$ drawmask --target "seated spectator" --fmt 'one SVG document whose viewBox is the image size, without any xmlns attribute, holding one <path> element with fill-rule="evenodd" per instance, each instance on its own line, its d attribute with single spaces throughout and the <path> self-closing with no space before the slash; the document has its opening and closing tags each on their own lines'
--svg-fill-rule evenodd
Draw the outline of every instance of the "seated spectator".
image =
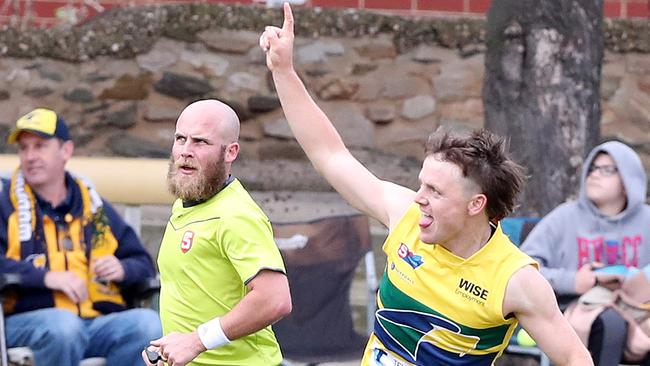
<svg viewBox="0 0 650 366">
<path fill-rule="evenodd" d="M 554 288 L 562 310 L 581 295 L 598 285 L 614 289 L 619 288 L 624 275 L 598 270 L 602 267 L 622 265 L 628 268 L 642 268 L 650 263 L 650 246 L 647 242 L 650 238 L 650 207 L 646 203 L 647 178 L 640 158 L 631 148 L 620 142 L 610 141 L 595 147 L 586 158 L 583 169 L 578 200 L 561 204 L 539 222 L 524 241 L 522 249 L 541 264 L 541 272 Z M 628 331 L 627 323 L 618 313 L 609 307 L 600 314 L 592 324 L 588 337 L 588 348 L 596 365 L 618 365 L 623 357 Z M 642 364 L 650 366 L 650 361 L 647 356 Z"/>
<path fill-rule="evenodd" d="M 149 340 L 161 336 L 160 322 L 157 313 L 150 309 L 126 309 L 120 290 L 126 286 L 155 275 L 153 262 L 132 228 L 121 219 L 111 205 L 100 197 L 89 182 L 66 171 L 64 166 L 73 154 L 74 147 L 64 120 L 53 111 L 39 108 L 20 118 L 6 141 L 10 144 L 17 143 L 20 165 L 13 173 L 10 180 L 2 180 L 0 188 L 0 272 L 21 274 L 23 286 L 5 299 L 7 346 L 12 347 L 27 346 L 33 350 L 35 365 L 77 366 L 84 357 L 106 357 L 108 365 L 141 365 L 140 353 Z"/>
</svg>

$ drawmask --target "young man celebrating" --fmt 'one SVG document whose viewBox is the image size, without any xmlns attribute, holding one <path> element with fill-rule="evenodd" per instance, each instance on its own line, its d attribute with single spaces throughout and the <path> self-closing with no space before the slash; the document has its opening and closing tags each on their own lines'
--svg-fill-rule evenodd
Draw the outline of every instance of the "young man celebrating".
<svg viewBox="0 0 650 366">
<path fill-rule="evenodd" d="M 347 201 L 389 228 L 390 233 L 382 248 L 389 258 L 377 297 L 379 309 L 376 313 L 374 329 L 363 356 L 362 365 L 492 365 L 505 349 L 518 320 L 557 365 L 592 365 L 589 355 L 558 309 L 551 287 L 537 271 L 533 260 L 512 245 L 496 223 L 511 212 L 523 180 L 520 167 L 506 157 L 503 140 L 485 131 L 462 137 L 443 132 L 433 134 L 426 145 L 426 157 L 419 175 L 420 187 L 417 192 L 377 178 L 349 153 L 332 124 L 311 98 L 293 68 L 293 17 L 289 5 L 285 3 L 283 28 L 267 27 L 260 39 L 260 45 L 267 53 L 267 65 L 272 72 L 278 94 L 291 129 L 314 166 Z"/>
</svg>

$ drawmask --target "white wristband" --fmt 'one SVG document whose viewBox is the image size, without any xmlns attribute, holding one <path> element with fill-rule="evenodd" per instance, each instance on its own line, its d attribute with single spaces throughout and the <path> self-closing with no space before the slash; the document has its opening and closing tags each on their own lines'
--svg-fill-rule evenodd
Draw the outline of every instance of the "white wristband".
<svg viewBox="0 0 650 366">
<path fill-rule="evenodd" d="M 221 318 L 217 317 L 207 322 L 202 324 L 197 327 L 197 332 L 200 340 L 207 350 L 214 349 L 224 345 L 230 343 L 230 341 L 226 336 L 220 324 L 220 319 Z"/>
</svg>

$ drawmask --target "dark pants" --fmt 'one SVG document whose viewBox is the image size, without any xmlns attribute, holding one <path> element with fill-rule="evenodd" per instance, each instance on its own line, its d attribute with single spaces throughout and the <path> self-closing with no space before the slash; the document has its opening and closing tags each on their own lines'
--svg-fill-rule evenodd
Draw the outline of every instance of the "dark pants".
<svg viewBox="0 0 650 366">
<path fill-rule="evenodd" d="M 623 361 L 623 351 L 626 343 L 627 333 L 627 323 L 614 309 L 606 309 L 597 317 L 592 326 L 588 342 L 588 348 L 596 366 L 616 366 Z M 643 366 L 650 366 L 650 355 L 648 355 L 640 362 L 634 364 L 639 364 Z"/>
</svg>

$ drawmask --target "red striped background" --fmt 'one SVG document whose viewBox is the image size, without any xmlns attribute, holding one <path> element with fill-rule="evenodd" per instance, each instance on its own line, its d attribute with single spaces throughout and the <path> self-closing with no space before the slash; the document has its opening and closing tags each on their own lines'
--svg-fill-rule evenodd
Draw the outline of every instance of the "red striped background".
<svg viewBox="0 0 650 366">
<path fill-rule="evenodd" d="M 437 15 L 444 14 L 470 16 L 482 16 L 490 6 L 491 0 L 303 0 L 306 7 L 321 7 L 370 9 L 410 15 Z M 120 6 L 149 5 L 156 3 L 178 3 L 196 1 L 196 0 L 57 0 L 32 0 L 30 23 L 34 26 L 47 26 L 57 22 L 56 15 L 57 10 L 70 5 L 81 11 L 79 17 L 92 16 L 96 11 L 90 6 L 86 5 L 87 2 L 96 2 L 105 8 Z M 605 0 L 604 9 L 605 16 L 609 18 L 650 18 L 650 0 Z M 0 24 L 7 24 L 14 14 L 25 15 L 25 1 L 7 0 L 2 0 L 2 7 L 0 11 Z M 264 4 L 265 0 L 203 0 L 200 2 L 217 3 L 231 3 L 250 4 L 255 3 Z M 19 9 L 16 9 L 10 4 L 17 4 Z"/>
</svg>

